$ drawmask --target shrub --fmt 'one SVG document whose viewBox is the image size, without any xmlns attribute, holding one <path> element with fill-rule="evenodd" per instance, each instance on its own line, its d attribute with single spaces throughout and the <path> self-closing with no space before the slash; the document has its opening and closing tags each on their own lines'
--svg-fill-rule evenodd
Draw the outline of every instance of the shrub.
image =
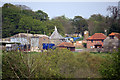
<svg viewBox="0 0 120 80">
<path fill-rule="evenodd" d="M 101 64 L 100 72 L 103 77 L 105 78 L 114 79 L 112 78 L 120 79 L 120 75 L 119 77 L 120 71 L 120 48 L 119 51 L 114 53 L 112 53 L 112 56 L 106 59 L 106 61 Z"/>
<path fill-rule="evenodd" d="M 41 53 L 39 52 L 35 54 L 34 53 L 30 53 L 14 52 L 3 52 L 3 58 L 2 63 L 3 61 L 2 70 L 3 78 L 89 78 L 87 77 L 94 78 L 100 78 L 101 76 L 98 72 L 99 67 L 101 63 L 105 61 L 102 57 L 97 56 L 95 56 L 99 54 L 91 54 L 87 52 L 85 52 L 79 53 L 75 55 L 74 53 L 67 49 L 57 49 L 53 50 L 49 50 L 45 52 Z"/>
<path fill-rule="evenodd" d="M 2 64 L 3 70 L 2 68 L 3 74 L 3 78 L 69 78 L 73 77 L 73 73 L 77 70 L 76 66 L 77 68 L 76 60 L 73 54 L 73 53 L 66 49 L 64 50 L 55 49 L 57 50 L 50 50 L 46 52 L 37 54 L 27 54 L 19 52 L 20 53 L 16 52 L 4 52 L 3 55 L 3 66 Z"/>
<path fill-rule="evenodd" d="M 104 61 L 103 58 L 100 57 L 95 54 L 92 54 L 88 52 L 83 52 L 77 55 L 77 60 L 79 63 L 79 67 L 80 67 L 78 71 L 77 72 L 79 73 L 76 73 L 82 75 L 78 77 L 81 78 L 89 78 L 87 77 L 94 78 L 101 78 L 101 76 L 98 71 L 99 69 L 99 67 L 102 61 L 103 62 Z"/>
<path fill-rule="evenodd" d="M 27 63 L 26 59 L 25 61 L 26 55 L 25 54 L 13 52 L 3 52 L 2 67 L 2 73 L 3 71 L 2 76 L 4 78 L 21 78 L 19 77 L 24 78 L 28 78 L 25 76 L 28 76 L 28 68 L 29 70 Z"/>
</svg>

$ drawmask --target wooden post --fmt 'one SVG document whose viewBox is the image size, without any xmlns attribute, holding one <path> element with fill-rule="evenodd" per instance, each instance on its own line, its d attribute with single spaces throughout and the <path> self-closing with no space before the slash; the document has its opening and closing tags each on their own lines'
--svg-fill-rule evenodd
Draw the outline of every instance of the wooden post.
<svg viewBox="0 0 120 80">
<path fill-rule="evenodd" d="M 27 54 L 28 52 L 28 29 L 27 31 Z"/>
</svg>

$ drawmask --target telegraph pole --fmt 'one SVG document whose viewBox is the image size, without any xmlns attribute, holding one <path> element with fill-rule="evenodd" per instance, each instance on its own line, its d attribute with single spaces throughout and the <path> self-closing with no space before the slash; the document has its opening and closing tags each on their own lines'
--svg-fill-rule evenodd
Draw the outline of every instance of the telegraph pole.
<svg viewBox="0 0 120 80">
<path fill-rule="evenodd" d="M 28 52 L 28 29 L 27 31 L 27 54 Z"/>
</svg>

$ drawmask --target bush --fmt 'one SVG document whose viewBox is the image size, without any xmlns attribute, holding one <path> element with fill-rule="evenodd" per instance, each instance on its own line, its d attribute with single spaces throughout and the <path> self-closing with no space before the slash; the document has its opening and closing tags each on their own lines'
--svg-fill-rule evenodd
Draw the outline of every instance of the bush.
<svg viewBox="0 0 120 80">
<path fill-rule="evenodd" d="M 13 52 L 3 52 L 2 67 L 2 77 L 5 78 L 17 78 L 21 77 L 22 78 L 28 78 L 25 76 L 28 76 L 28 67 L 26 59 L 25 61 L 26 55 L 25 54 Z"/>
<path fill-rule="evenodd" d="M 3 70 L 2 68 L 3 76 L 1 77 L 6 78 L 69 78 L 73 77 L 73 73 L 77 70 L 77 67 L 76 60 L 72 52 L 66 49 L 64 50 L 55 49 L 57 50 L 50 50 L 46 52 L 37 54 L 26 54 L 19 52 L 20 53 L 12 52 L 4 52 L 3 55 L 3 66 L 2 64 Z"/>
<path fill-rule="evenodd" d="M 79 67 L 80 67 L 78 71 L 78 72 L 81 76 L 78 78 L 101 78 L 101 76 L 98 71 L 99 69 L 99 65 L 100 67 L 101 62 L 106 61 L 104 59 L 99 56 L 96 55 L 98 54 L 92 54 L 88 52 L 83 52 L 77 55 L 77 60 L 79 63 Z"/>
<path fill-rule="evenodd" d="M 99 67 L 101 63 L 105 61 L 106 60 L 101 57 L 95 55 L 99 55 L 97 54 L 91 54 L 87 52 L 85 52 L 79 53 L 75 55 L 74 53 L 69 50 L 65 49 L 57 49 L 53 50 L 49 50 L 46 52 L 41 53 L 39 52 L 36 54 L 32 53 L 28 53 L 16 52 L 3 52 L 3 58 L 2 63 L 3 61 L 2 69 L 3 79 L 6 78 L 89 78 L 87 77 L 94 78 L 100 78 L 101 76 L 98 72 Z"/>
<path fill-rule="evenodd" d="M 112 56 L 108 58 L 107 58 L 105 62 L 101 64 L 100 72 L 103 77 L 104 78 L 114 79 L 112 78 L 120 79 L 120 74 L 119 76 L 120 72 L 120 48 L 119 51 L 115 53 L 112 53 Z"/>
</svg>

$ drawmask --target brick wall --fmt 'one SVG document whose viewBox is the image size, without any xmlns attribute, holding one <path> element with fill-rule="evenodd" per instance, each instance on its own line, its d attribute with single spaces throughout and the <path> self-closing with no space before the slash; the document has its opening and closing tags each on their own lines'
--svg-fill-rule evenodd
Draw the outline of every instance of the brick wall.
<svg viewBox="0 0 120 80">
<path fill-rule="evenodd" d="M 82 42 L 83 41 L 76 41 L 75 47 L 83 47 Z"/>
<path fill-rule="evenodd" d="M 92 47 L 96 44 L 98 43 L 102 44 L 103 47 L 103 43 L 102 40 L 93 40 L 93 41 L 92 43 L 90 39 L 88 42 L 87 40 L 87 48 L 91 48 Z"/>
</svg>

